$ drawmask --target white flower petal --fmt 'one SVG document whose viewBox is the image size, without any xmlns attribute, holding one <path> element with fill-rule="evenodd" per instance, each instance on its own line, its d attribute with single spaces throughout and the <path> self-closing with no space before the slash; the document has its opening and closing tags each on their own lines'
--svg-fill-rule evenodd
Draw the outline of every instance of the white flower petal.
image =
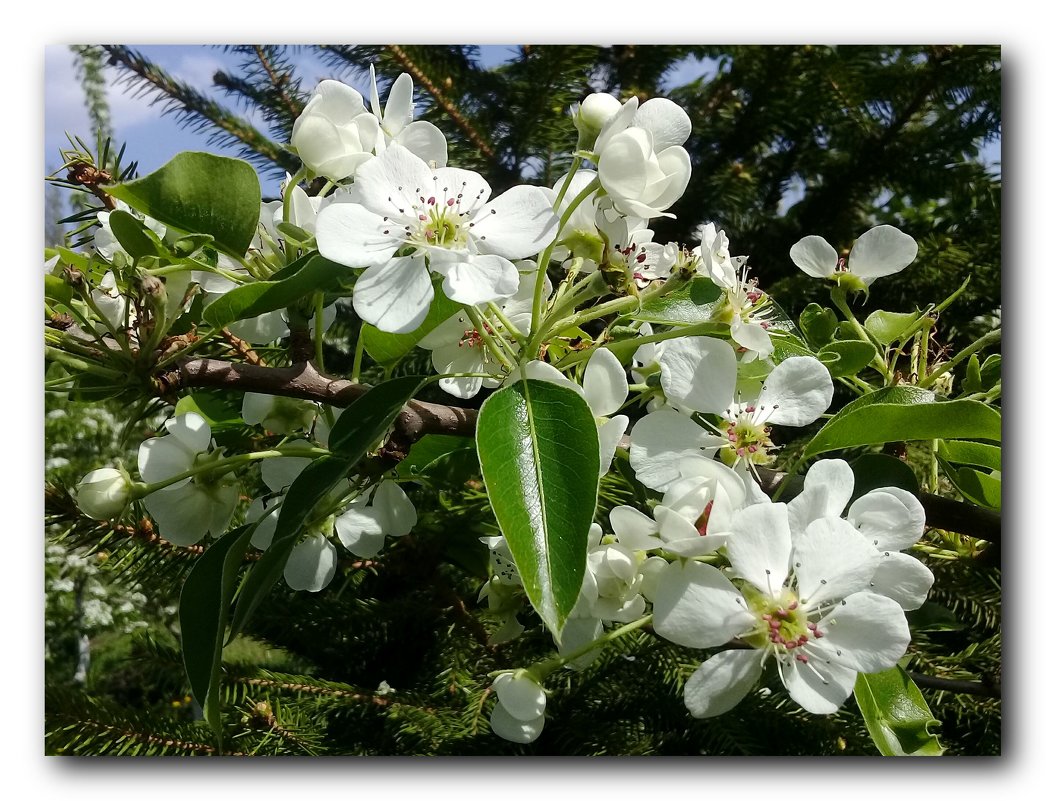
<svg viewBox="0 0 1046 801">
<path fill-rule="evenodd" d="M 650 131 L 654 150 L 661 151 L 671 146 L 683 145 L 690 135 L 692 128 L 691 121 L 685 110 L 671 100 L 661 97 L 655 97 L 641 104 L 632 120 L 632 125 Z"/>
<path fill-rule="evenodd" d="M 809 712 L 816 714 L 830 714 L 838 710 L 852 694 L 857 675 L 855 671 L 833 661 L 827 666 L 821 661 L 812 659 L 809 664 L 794 660 L 787 663 L 783 671 L 783 682 L 793 700 Z"/>
<path fill-rule="evenodd" d="M 918 245 L 911 236 L 890 225 L 883 225 L 874 227 L 860 236 L 852 247 L 848 261 L 849 270 L 869 284 L 876 278 L 897 273 L 905 268 L 914 261 L 918 254 Z"/>
<path fill-rule="evenodd" d="M 323 535 L 311 534 L 294 546 L 284 569 L 284 578 L 290 589 L 317 592 L 325 588 L 331 581 L 336 571 L 337 561 L 337 550 Z"/>
<path fill-rule="evenodd" d="M 382 217 L 357 203 L 333 203 L 322 210 L 316 219 L 315 232 L 318 250 L 325 258 L 350 267 L 366 267 L 385 264 L 392 258 L 404 239 L 402 230 L 390 221 L 383 221 Z"/>
<path fill-rule="evenodd" d="M 165 427 L 171 436 L 175 437 L 189 451 L 196 453 L 205 453 L 210 445 L 211 435 L 209 425 L 202 416 L 194 412 L 189 412 L 166 422 Z"/>
<path fill-rule="evenodd" d="M 509 674 L 505 673 L 496 677 L 491 688 L 496 692 L 499 701 L 511 716 L 522 721 L 532 720 L 544 714 L 546 703 L 546 696 L 544 690 L 526 674 Z"/>
<path fill-rule="evenodd" d="M 138 454 L 138 464 L 139 472 L 145 482 L 151 484 L 164 481 L 190 469 L 195 461 L 196 453 L 190 451 L 175 437 L 159 437 L 146 440 L 141 443 Z"/>
<path fill-rule="evenodd" d="M 413 117 L 413 83 L 411 77 L 408 73 L 401 73 L 391 87 L 384 110 L 380 116 L 384 130 L 391 136 L 395 137 Z"/>
<path fill-rule="evenodd" d="M 551 382 L 569 389 L 584 397 L 582 388 L 577 384 L 567 378 L 549 363 L 538 360 L 533 360 L 516 368 L 506 379 L 503 385 L 507 386 L 521 380 L 524 371 L 528 380 L 539 380 Z"/>
<path fill-rule="evenodd" d="M 734 398 L 737 373 L 737 361 L 732 347 L 725 341 L 709 337 L 682 337 L 666 341 L 660 355 L 661 375 L 661 385 L 669 402 L 693 411 L 721 413 L 729 407 Z"/>
<path fill-rule="evenodd" d="M 816 278 L 827 278 L 834 273 L 839 259 L 838 253 L 823 237 L 811 235 L 803 238 L 794 244 L 790 250 L 790 256 L 793 262 L 805 273 Z"/>
<path fill-rule="evenodd" d="M 395 481 L 382 481 L 376 488 L 372 497 L 372 504 L 378 512 L 382 525 L 382 531 L 387 536 L 399 537 L 408 534 L 417 523 L 417 515 L 415 507 L 401 487 Z"/>
<path fill-rule="evenodd" d="M 509 297 L 517 291 L 519 283 L 519 274 L 517 268 L 509 260 L 498 255 L 475 255 L 461 253 L 462 260 L 449 264 L 440 264 L 437 269 L 446 275 L 443 285 L 444 291 L 448 299 L 470 306 Z"/>
<path fill-rule="evenodd" d="M 825 517 L 840 517 L 852 495 L 854 487 L 854 475 L 846 461 L 835 459 L 827 459 L 816 462 L 809 470 L 805 478 L 803 489 L 788 505 L 789 524 L 794 534 L 803 531 L 814 520 Z"/>
<path fill-rule="evenodd" d="M 851 594 L 867 588 L 881 559 L 879 552 L 846 521 L 830 518 L 822 518 L 811 523 L 794 537 L 793 570 L 797 580 L 801 603 L 809 607 L 828 600 L 845 598 Z"/>
<path fill-rule="evenodd" d="M 612 464 L 617 449 L 628 425 L 629 419 L 626 415 L 619 415 L 609 419 L 603 418 L 596 418 L 600 457 L 600 476 L 606 475 Z"/>
<path fill-rule="evenodd" d="M 720 652 L 705 660 L 684 686 L 684 703 L 694 717 L 700 719 L 717 716 L 734 708 L 756 685 L 762 673 L 762 652 L 758 650 L 737 649 Z"/>
<path fill-rule="evenodd" d="M 395 137 L 394 142 L 410 151 L 429 164 L 433 164 L 438 168 L 446 166 L 448 155 L 448 148 L 445 136 L 435 125 L 426 121 L 417 121 L 409 124 L 400 131 Z"/>
<path fill-rule="evenodd" d="M 904 654 L 910 641 L 910 634 L 904 612 L 895 601 L 872 592 L 859 592 L 848 596 L 817 624 L 826 635 L 815 642 L 819 651 L 834 654 L 843 665 L 863 673 L 877 673 L 894 666 Z"/>
<path fill-rule="evenodd" d="M 817 420 L 829 407 L 834 393 L 834 386 L 829 371 L 815 357 L 798 356 L 785 359 L 773 369 L 767 378 L 758 401 L 759 406 L 775 407 L 766 420 L 771 423 L 790 426 L 806 426 Z"/>
<path fill-rule="evenodd" d="M 662 541 L 656 536 L 657 524 L 653 520 L 635 508 L 624 506 L 619 506 L 612 509 L 609 514 L 610 524 L 619 543 L 630 550 L 651 550 L 661 547 Z"/>
<path fill-rule="evenodd" d="M 268 488 L 277 493 L 281 492 L 291 485 L 291 484 L 313 460 L 303 457 L 287 457 L 264 459 L 260 470 L 263 481 Z M 310 447 L 312 443 L 302 440 L 296 440 L 287 444 L 291 446 Z"/>
<path fill-rule="evenodd" d="M 586 366 L 582 384 L 585 397 L 595 417 L 608 417 L 622 407 L 627 398 L 628 390 L 628 381 L 623 367 L 610 350 L 602 348 L 595 351 Z"/>
<path fill-rule="evenodd" d="M 917 559 L 907 554 L 892 552 L 883 555 L 873 576 L 870 590 L 893 600 L 905 611 L 911 611 L 920 608 L 926 600 L 934 581 L 934 576 L 931 570 Z"/>
<path fill-rule="evenodd" d="M 750 505 L 734 514 L 731 524 L 733 535 L 726 544 L 731 565 L 739 576 L 767 595 L 776 595 L 785 582 L 788 575 L 792 541 L 789 530 L 787 506 L 780 503 Z"/>
<path fill-rule="evenodd" d="M 545 192 L 534 186 L 517 186 L 508 190 L 476 212 L 471 232 L 482 252 L 494 253 L 509 259 L 522 259 L 536 254 L 552 242 L 556 235 L 558 219 Z"/>
<path fill-rule="evenodd" d="M 687 468 L 699 464 L 698 460 L 711 458 L 703 455 L 701 448 L 717 448 L 720 442 L 689 418 L 673 410 L 664 409 L 654 412 L 641 418 L 634 426 L 631 434 L 630 461 L 638 480 L 646 486 L 657 491 L 664 491 L 674 482 L 691 474 Z"/>
<path fill-rule="evenodd" d="M 492 731 L 500 737 L 511 742 L 525 744 L 533 742 L 542 732 L 545 721 L 544 716 L 522 721 L 515 718 L 508 713 L 503 704 L 499 702 L 494 707 L 491 713 L 490 724 Z"/>
<path fill-rule="evenodd" d="M 229 330 L 236 336 L 254 344 L 266 344 L 289 335 L 289 326 L 279 311 L 265 313 L 256 317 L 235 321 L 228 325 Z"/>
<path fill-rule="evenodd" d="M 744 322 L 738 315 L 730 324 L 731 337 L 740 346 L 753 353 L 759 358 L 769 358 L 774 352 L 773 342 L 768 332 L 758 322 Z"/>
<path fill-rule="evenodd" d="M 353 196 L 361 203 L 380 218 L 388 216 L 390 224 L 399 220 L 408 221 L 417 220 L 411 208 L 418 203 L 419 194 L 428 194 L 439 181 L 428 164 L 405 147 L 393 142 L 384 152 L 359 167 L 353 187 Z M 461 171 L 469 175 L 469 186 L 475 185 L 477 191 L 487 183 L 476 173 Z"/>
<path fill-rule="evenodd" d="M 925 526 L 925 511 L 918 499 L 908 491 L 892 487 L 887 487 L 870 492 L 853 502 L 846 519 L 881 551 L 895 551 L 909 548 L 922 537 Z"/>
<path fill-rule="evenodd" d="M 706 648 L 721 645 L 747 630 L 755 619 L 740 593 L 722 573 L 710 565 L 698 562 L 677 562 L 664 569 L 659 576 L 656 593 L 653 601 L 654 629 L 661 636 L 685 647 Z"/>
<path fill-rule="evenodd" d="M 434 295 L 431 279 L 423 259 L 410 256 L 393 258 L 386 265 L 368 267 L 357 281 L 353 291 L 353 308 L 361 318 L 383 331 L 390 333 L 404 333 L 415 330 L 424 320 Z"/>
</svg>

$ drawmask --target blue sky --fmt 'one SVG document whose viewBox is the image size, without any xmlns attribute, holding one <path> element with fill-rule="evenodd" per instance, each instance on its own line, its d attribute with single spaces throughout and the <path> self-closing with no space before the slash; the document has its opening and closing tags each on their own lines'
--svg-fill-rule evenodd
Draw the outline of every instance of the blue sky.
<svg viewBox="0 0 1046 801">
<path fill-rule="evenodd" d="M 180 151 L 193 150 L 235 154 L 235 150 L 224 150 L 207 142 L 208 136 L 178 125 L 172 115 L 162 115 L 162 104 L 150 105 L 147 99 L 138 98 L 116 79 L 116 70 L 111 68 L 108 89 L 113 127 L 117 141 L 128 143 L 128 157 L 139 160 L 139 174 L 143 175 L 161 166 Z M 73 56 L 66 45 L 50 45 L 45 48 L 45 164 L 51 169 L 59 163 L 58 150 L 66 144 L 65 132 L 76 133 L 88 141 L 90 128 L 80 86 L 74 72 Z M 219 92 L 211 90 L 211 78 L 218 69 L 236 71 L 240 56 L 215 46 L 195 45 L 149 45 L 136 48 L 174 76 L 210 94 L 219 102 L 243 114 L 246 110 Z M 715 62 L 706 59 L 700 62 L 691 57 L 675 66 L 666 77 L 666 89 L 690 82 L 696 77 L 714 72 Z M 296 59 L 305 87 L 311 87 L 324 78 L 346 76 L 336 75 L 310 51 L 303 49 Z M 484 45 L 481 51 L 484 62 L 491 64 L 501 63 L 513 55 L 515 47 L 506 45 Z M 982 153 L 982 159 L 989 163 L 1001 161 L 1001 142 L 988 143 Z M 263 176 L 263 192 L 275 195 L 277 181 Z M 801 190 L 796 188 L 787 199 L 787 206 L 799 198 Z M 252 122 L 263 131 L 266 125 L 255 117 Z M 360 84 L 359 88 L 367 97 L 367 87 Z"/>
</svg>

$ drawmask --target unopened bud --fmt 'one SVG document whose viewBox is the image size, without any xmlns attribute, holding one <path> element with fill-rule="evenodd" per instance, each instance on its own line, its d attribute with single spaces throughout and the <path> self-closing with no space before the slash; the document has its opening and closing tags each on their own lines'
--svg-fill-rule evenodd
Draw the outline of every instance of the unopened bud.
<svg viewBox="0 0 1046 801">
<path fill-rule="evenodd" d="M 574 124 L 579 132 L 579 148 L 586 149 L 591 148 L 606 122 L 618 112 L 622 104 L 612 95 L 605 93 L 589 94 L 583 101 L 574 116 Z"/>
<path fill-rule="evenodd" d="M 112 468 L 102 468 L 90 472 L 78 483 L 76 490 L 76 502 L 82 512 L 93 519 L 100 520 L 109 520 L 121 513 L 131 498 L 131 481 L 125 472 Z"/>
</svg>

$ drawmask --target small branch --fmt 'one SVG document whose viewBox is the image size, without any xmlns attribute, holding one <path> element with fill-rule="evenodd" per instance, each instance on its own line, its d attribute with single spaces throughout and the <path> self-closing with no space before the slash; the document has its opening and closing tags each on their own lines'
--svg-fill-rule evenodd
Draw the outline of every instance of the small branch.
<svg viewBox="0 0 1046 801">
<path fill-rule="evenodd" d="M 223 328 L 220 333 L 222 337 L 230 346 L 234 352 L 250 364 L 262 367 L 266 366 L 265 362 L 254 350 L 248 342 L 235 336 L 228 328 Z"/>
<path fill-rule="evenodd" d="M 1001 698 L 1001 687 L 996 683 L 985 683 L 973 681 L 941 678 L 917 673 L 909 673 L 908 675 L 916 685 L 923 689 L 938 690 L 995 698 Z"/>
<path fill-rule="evenodd" d="M 281 368 L 263 367 L 204 358 L 182 362 L 178 372 L 164 376 L 161 382 L 172 390 L 189 387 L 208 387 L 232 389 L 311 400 L 338 407 L 345 407 L 368 391 L 369 387 L 346 379 L 336 379 L 318 372 L 311 362 Z M 398 440 L 414 442 L 426 433 L 437 433 L 462 436 L 474 436 L 478 411 L 413 400 L 409 402 L 397 419 L 395 429 Z"/>
</svg>

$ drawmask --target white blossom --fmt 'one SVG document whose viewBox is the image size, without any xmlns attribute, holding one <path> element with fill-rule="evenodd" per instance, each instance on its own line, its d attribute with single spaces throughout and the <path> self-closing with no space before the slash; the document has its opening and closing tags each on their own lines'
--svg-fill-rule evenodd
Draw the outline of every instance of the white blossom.
<svg viewBox="0 0 1046 801">
<path fill-rule="evenodd" d="M 816 278 L 837 279 L 842 275 L 848 274 L 859 278 L 865 288 L 878 278 L 900 272 L 913 262 L 918 254 L 918 245 L 911 236 L 890 225 L 881 225 L 872 228 L 863 234 L 855 241 L 847 259 L 841 259 L 833 247 L 822 237 L 815 235 L 806 236 L 793 245 L 790 251 L 791 260 L 806 274 Z"/>
</svg>

